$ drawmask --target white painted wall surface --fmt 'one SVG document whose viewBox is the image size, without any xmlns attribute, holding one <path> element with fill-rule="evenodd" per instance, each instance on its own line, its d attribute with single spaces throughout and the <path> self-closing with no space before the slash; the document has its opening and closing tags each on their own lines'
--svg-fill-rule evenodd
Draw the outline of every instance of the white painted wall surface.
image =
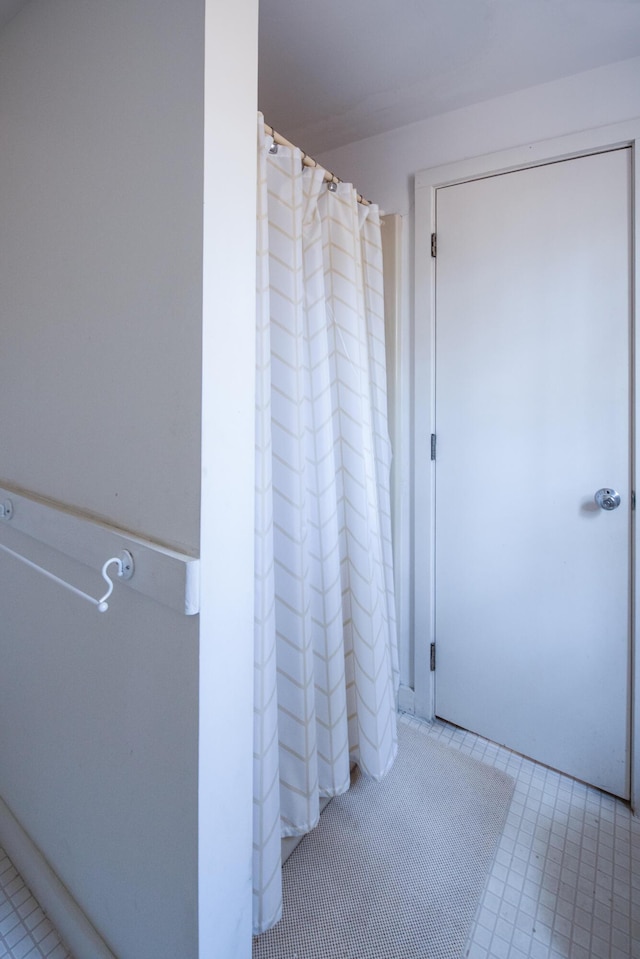
<svg viewBox="0 0 640 959">
<path fill-rule="evenodd" d="M 0 483 L 15 484 L 191 553 L 199 547 L 200 458 L 204 12 L 203 0 L 134 0 L 109 4 L 97 0 L 32 0 L 0 34 L 0 285 L 2 311 L 0 353 Z M 0 567 L 0 794 L 119 959 L 192 959 L 197 956 L 198 622 L 122 589 L 105 615 L 3 556 Z"/>
<path fill-rule="evenodd" d="M 252 919 L 254 573 L 255 487 L 255 316 L 258 0 L 206 0 L 205 69 L 203 356 L 203 392 L 199 771 L 199 959 L 250 959 Z"/>
<path fill-rule="evenodd" d="M 131 3 L 100 3 L 93 0 L 34 0 L 0 34 L 0 152 L 2 159 L 0 184 L 3 345 L 0 354 L 3 412 L 0 421 L 1 477 L 5 481 L 74 506 L 179 549 L 197 550 L 199 529 L 200 387 L 203 71 L 203 1 L 137 0 Z"/>
<path fill-rule="evenodd" d="M 411 445 L 413 384 L 411 372 L 414 330 L 412 313 L 414 256 L 413 190 L 415 173 L 428 168 L 638 117 L 640 113 L 640 58 L 635 58 L 461 109 L 318 155 L 319 162 L 345 180 L 353 181 L 362 193 L 379 204 L 386 213 L 400 213 L 403 218 L 402 320 L 397 340 L 401 356 L 398 377 L 402 393 L 397 403 L 402 412 L 402 423 L 396 421 L 393 435 L 395 486 L 399 489 L 413 471 Z M 401 607 L 398 612 L 400 631 L 401 682 L 411 687 L 414 682 L 414 630 L 411 594 L 414 589 L 412 564 L 403 545 L 400 554 L 401 570 L 398 574 L 408 586 L 401 595 Z M 413 534 L 411 517 L 406 510 L 394 518 L 402 524 L 398 540 L 405 545 Z"/>
<path fill-rule="evenodd" d="M 640 112 L 640 57 L 531 88 L 451 112 L 321 154 L 316 159 L 343 179 L 352 180 L 360 192 L 377 202 L 385 212 L 407 215 L 413 206 L 413 176 L 418 171 L 451 162 L 637 117 Z"/>
</svg>

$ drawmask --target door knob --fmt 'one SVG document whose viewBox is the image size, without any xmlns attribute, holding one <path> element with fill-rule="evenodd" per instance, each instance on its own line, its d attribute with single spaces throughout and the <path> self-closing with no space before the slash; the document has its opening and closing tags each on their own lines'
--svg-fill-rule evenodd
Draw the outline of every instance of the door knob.
<svg viewBox="0 0 640 959">
<path fill-rule="evenodd" d="M 595 494 L 594 499 L 597 505 L 601 508 L 608 511 L 616 509 L 620 504 L 621 499 L 619 494 L 616 490 L 609 488 L 601 488 Z"/>
</svg>

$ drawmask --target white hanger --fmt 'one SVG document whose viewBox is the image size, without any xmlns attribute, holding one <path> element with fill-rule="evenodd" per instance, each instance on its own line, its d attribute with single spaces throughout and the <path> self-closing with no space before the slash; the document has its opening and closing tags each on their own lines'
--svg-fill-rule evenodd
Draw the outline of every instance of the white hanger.
<svg viewBox="0 0 640 959">
<path fill-rule="evenodd" d="M 96 606 L 99 612 L 105 612 L 109 609 L 107 601 L 113 592 L 114 583 L 107 571 L 111 563 L 116 563 L 118 568 L 117 574 L 119 578 L 130 579 L 133 574 L 134 568 L 133 557 L 127 550 L 123 550 L 119 557 L 115 556 L 110 558 L 103 564 L 101 572 L 103 578 L 108 585 L 108 591 L 99 599 L 95 598 L 62 579 L 18 553 L 0 543 L 0 549 L 17 559 L 26 565 Z"/>
</svg>

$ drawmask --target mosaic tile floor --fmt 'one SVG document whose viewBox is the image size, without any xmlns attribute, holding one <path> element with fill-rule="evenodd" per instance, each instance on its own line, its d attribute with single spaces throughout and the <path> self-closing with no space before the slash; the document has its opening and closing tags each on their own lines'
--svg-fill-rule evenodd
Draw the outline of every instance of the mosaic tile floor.
<svg viewBox="0 0 640 959">
<path fill-rule="evenodd" d="M 640 817 L 633 817 L 624 803 L 451 725 L 437 721 L 429 729 L 429 735 L 480 760 L 505 770 L 516 779 L 515 793 L 465 951 L 466 959 L 640 959 Z M 55 930 L 5 854 L 0 849 L 0 959 L 72 959 Z M 419 725 L 418 721 L 404 714 L 401 721 Z"/>
<path fill-rule="evenodd" d="M 516 779 L 515 792 L 491 873 L 470 934 L 465 954 L 470 959 L 640 959 L 640 819 L 621 801 L 448 724 L 436 720 L 429 733 L 443 743 L 506 771 Z M 405 715 L 402 720 L 411 724 L 418 721 Z"/>
<path fill-rule="evenodd" d="M 62 944 L 59 935 L 36 901 L 4 851 L 0 847 L 0 959 L 62 959 L 73 959 Z"/>
</svg>

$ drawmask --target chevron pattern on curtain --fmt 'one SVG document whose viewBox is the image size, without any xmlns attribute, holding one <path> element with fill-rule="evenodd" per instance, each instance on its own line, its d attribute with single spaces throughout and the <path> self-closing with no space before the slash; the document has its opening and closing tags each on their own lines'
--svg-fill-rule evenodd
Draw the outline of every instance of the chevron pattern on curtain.
<svg viewBox="0 0 640 959">
<path fill-rule="evenodd" d="M 263 117 L 258 115 L 258 137 L 255 650 L 254 767 L 254 934 L 271 927 L 281 917 L 281 836 L 303 834 L 318 824 L 320 797 L 335 796 L 349 789 L 350 763 L 357 763 L 365 775 L 380 780 L 390 768 L 397 752 L 396 699 L 398 676 L 389 492 L 391 452 L 388 438 L 380 218 L 377 207 L 358 204 L 355 188 L 343 183 L 330 193 L 319 168 L 302 168 L 302 151 L 282 147 L 270 155 L 271 138 L 265 137 Z"/>
</svg>

